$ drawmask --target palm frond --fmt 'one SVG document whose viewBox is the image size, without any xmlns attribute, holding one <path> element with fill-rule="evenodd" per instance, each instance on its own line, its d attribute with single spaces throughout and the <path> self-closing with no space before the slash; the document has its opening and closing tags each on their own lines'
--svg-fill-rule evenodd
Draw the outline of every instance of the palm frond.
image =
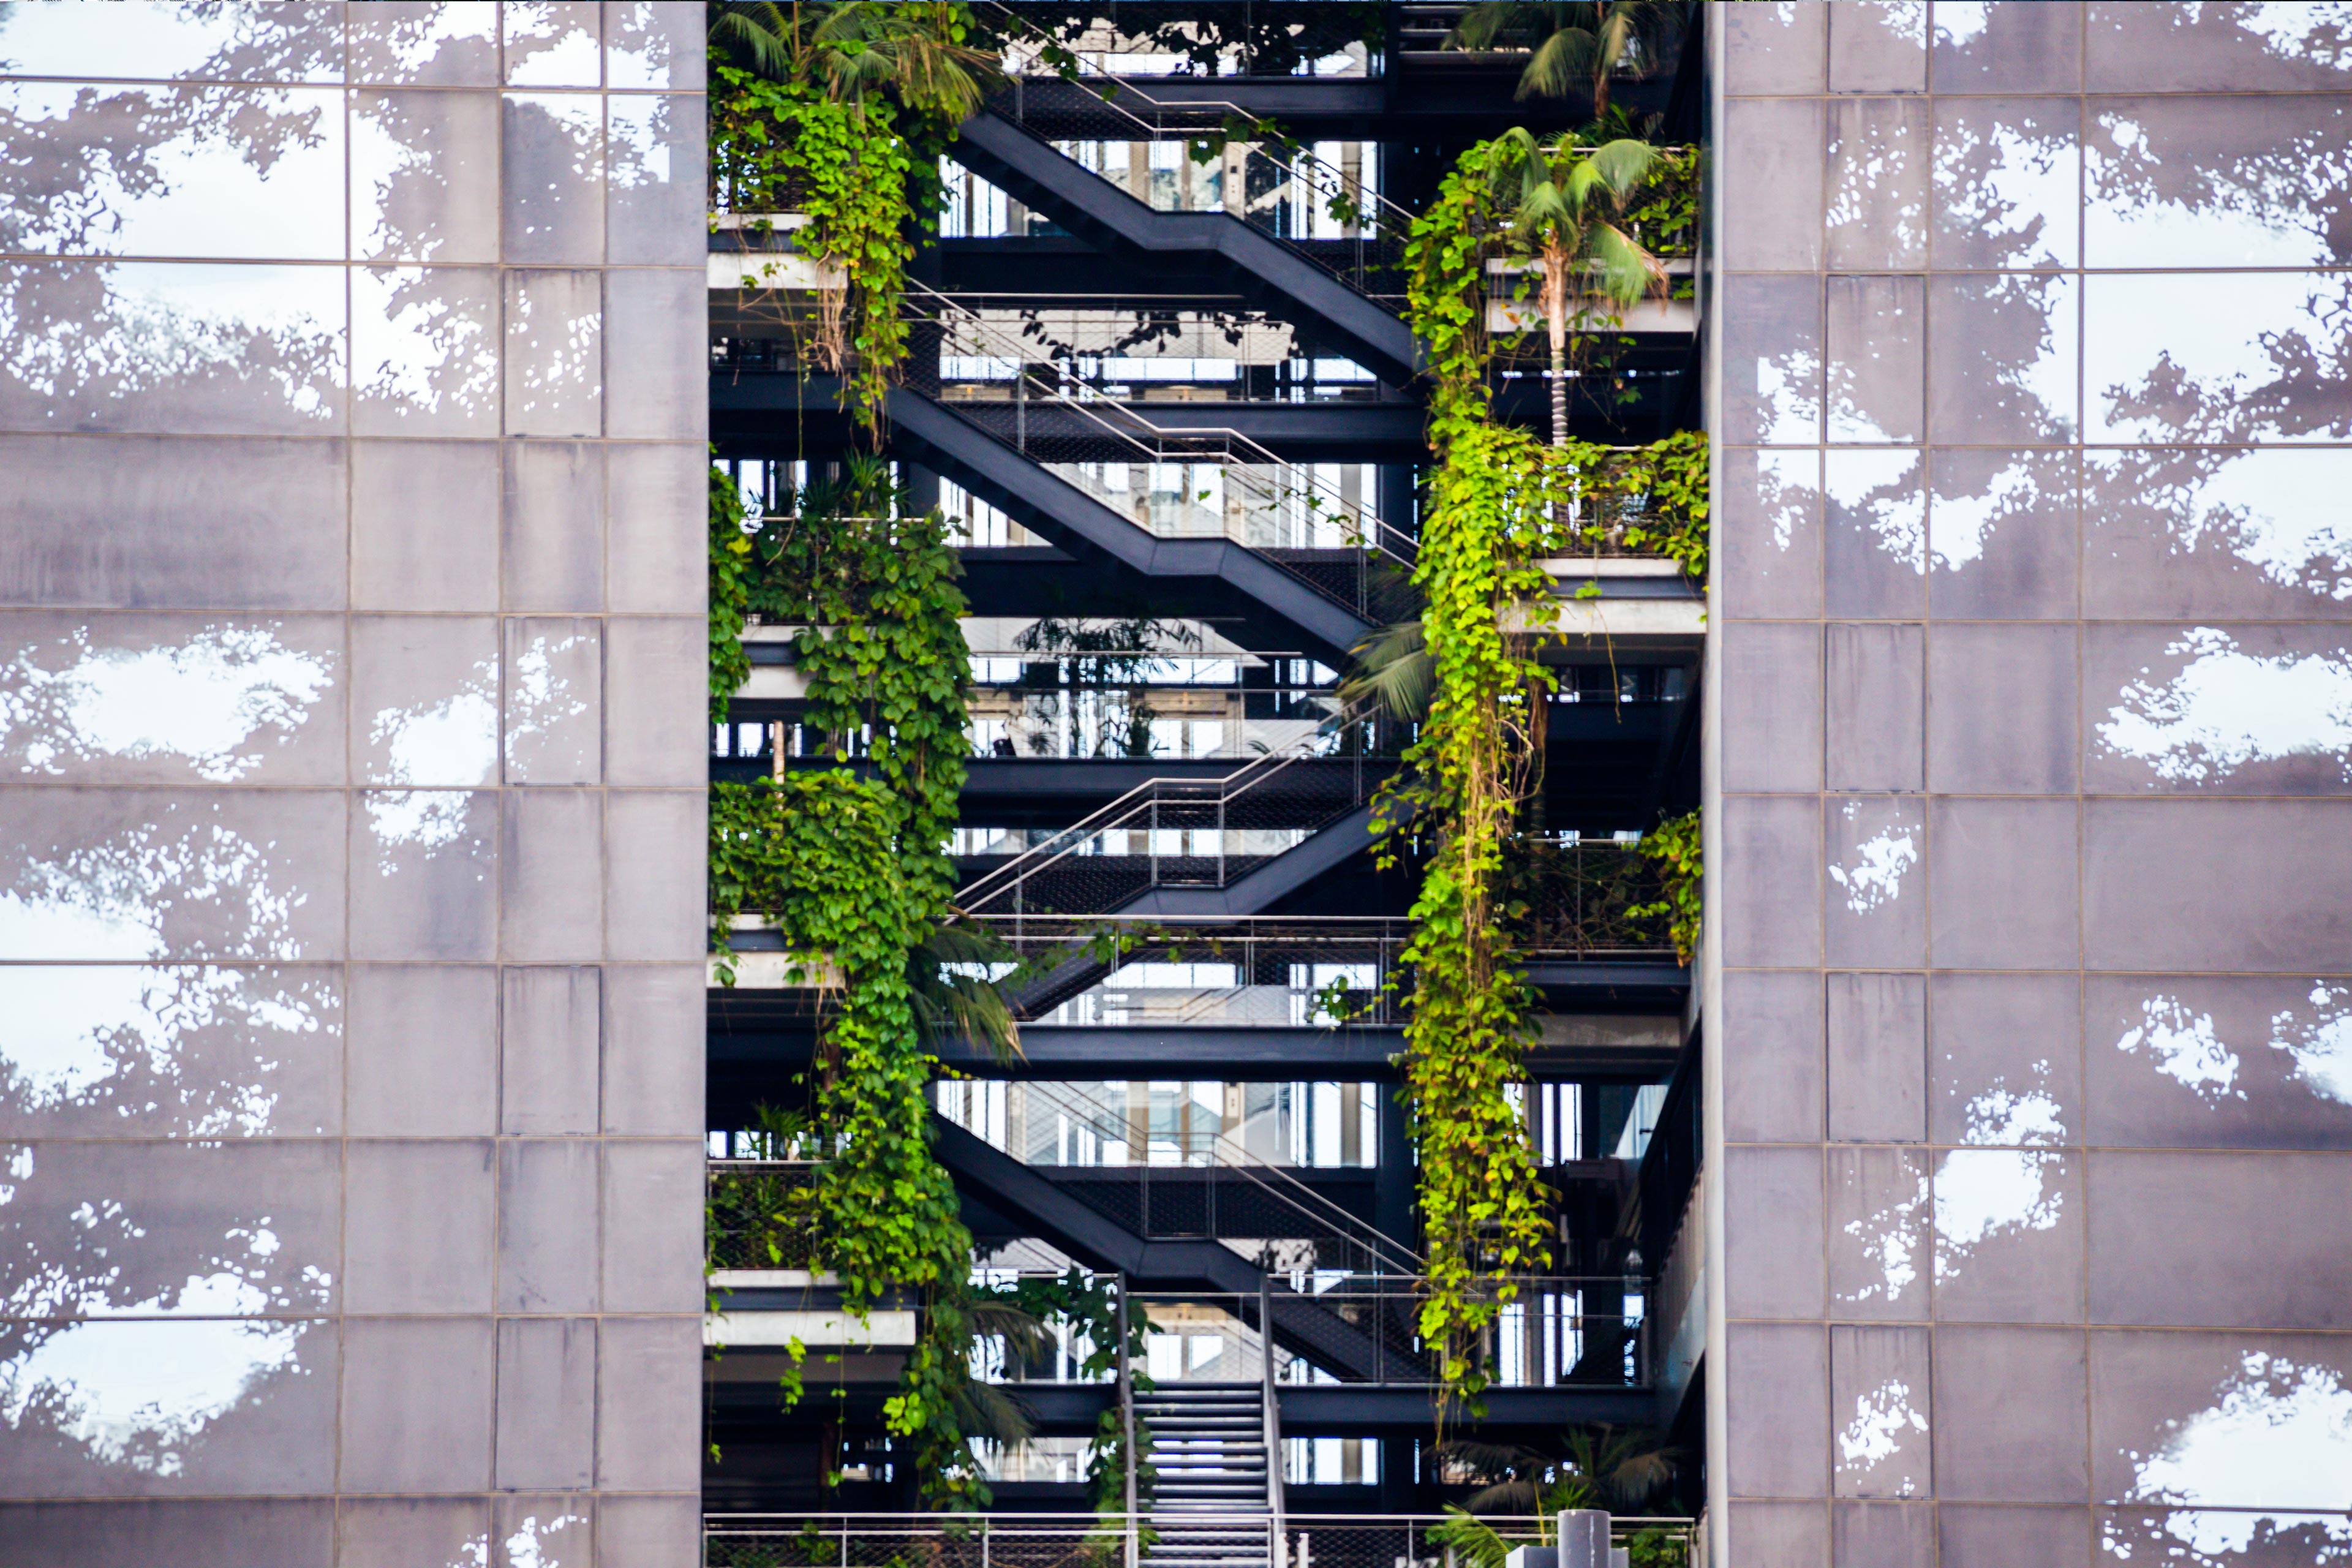
<svg viewBox="0 0 2352 1568">
<path fill-rule="evenodd" d="M 933 929 L 908 954 L 907 968 L 910 1004 L 924 1047 L 934 1054 L 959 1039 L 983 1045 L 1000 1064 L 1011 1064 L 1022 1056 L 1018 1024 L 997 979 L 958 970 L 971 965 L 1009 968 L 1017 967 L 1019 953 L 981 926 L 951 921 Z"/>
<path fill-rule="evenodd" d="M 1002 1389 L 984 1382 L 966 1381 L 951 1399 L 958 1426 L 965 1436 L 992 1441 L 1009 1450 L 1025 1445 L 1034 1434 L 1034 1422 L 1024 1409 Z"/>
<path fill-rule="evenodd" d="M 1357 661 L 1336 694 L 1344 710 L 1372 703 L 1402 721 L 1415 722 L 1426 718 L 1435 688 L 1435 666 L 1427 647 L 1423 625 L 1418 618 L 1376 628 L 1352 649 Z"/>
<path fill-rule="evenodd" d="M 731 47 L 756 74 L 774 79 L 785 79 L 794 74 L 799 52 L 797 31 L 789 8 L 774 0 L 724 0 L 711 9 L 707 29 L 709 42 L 723 50 Z"/>
</svg>

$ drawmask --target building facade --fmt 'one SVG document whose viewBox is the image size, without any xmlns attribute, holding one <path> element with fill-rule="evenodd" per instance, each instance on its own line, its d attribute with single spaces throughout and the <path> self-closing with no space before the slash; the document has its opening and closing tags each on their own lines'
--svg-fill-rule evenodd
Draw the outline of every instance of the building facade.
<svg viewBox="0 0 2352 1568">
<path fill-rule="evenodd" d="M 1741 1564 L 2307 1563 L 2346 1552 L 2352 1097 L 2343 1072 L 2347 876 L 2344 752 L 2330 690 L 2345 650 L 2346 190 L 2340 169 L 2352 74 L 2333 6 L 1875 4 L 1717 6 L 1715 389 L 1719 571 L 1710 637 L 1709 1147 L 1710 1489 L 1724 1560 Z"/>
<path fill-rule="evenodd" d="M 0 1555 L 16 1563 L 690 1563 L 697 1561 L 703 788 L 702 37 L 699 7 L 653 5 L 297 5 L 0 7 L 0 813 L 10 825 L 0 882 Z"/>
</svg>

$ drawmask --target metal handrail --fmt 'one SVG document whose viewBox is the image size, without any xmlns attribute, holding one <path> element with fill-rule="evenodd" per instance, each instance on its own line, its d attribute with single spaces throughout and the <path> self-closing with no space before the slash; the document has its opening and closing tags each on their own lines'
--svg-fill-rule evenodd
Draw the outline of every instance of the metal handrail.
<svg viewBox="0 0 2352 1568">
<path fill-rule="evenodd" d="M 1272 1199 L 1312 1224 L 1331 1228 L 1385 1268 L 1404 1264 L 1398 1277 L 1418 1277 L 1427 1269 L 1424 1257 L 1369 1225 L 1282 1167 L 1265 1160 L 1222 1131 L 1210 1141 L 1213 1152 L 1229 1156 L 1213 1163 L 1213 1168 L 1235 1170 Z M 1097 1137 L 1124 1139 L 1128 1129 L 1111 1121 L 1100 1108 L 1073 1098 L 1051 1080 L 1026 1080 L 1027 1089 L 1075 1121 L 1090 1126 Z M 1390 1278 L 1383 1273 L 1364 1278 Z"/>
<path fill-rule="evenodd" d="M 1011 366 L 1021 382 L 1098 427 L 1103 436 L 1133 447 L 1148 461 L 1165 462 L 1171 456 L 1159 443 L 1171 438 L 1212 441 L 1224 447 L 1227 460 L 1297 471 L 1303 466 L 1285 461 L 1245 433 L 1230 426 L 1174 426 L 1146 420 L 1117 401 L 1073 396 L 1065 386 L 1030 372 L 1026 343 L 1011 338 L 974 309 L 916 279 L 907 280 L 908 297 L 921 300 L 970 329 Z M 1413 542 L 1399 530 L 1379 519 L 1364 520 L 1361 506 L 1331 495 L 1312 478 L 1311 468 L 1302 489 L 1313 492 L 1318 511 L 1326 506 L 1347 520 L 1359 546 L 1383 556 L 1400 569 L 1412 570 Z M 1126 421 L 1123 428 L 1108 415 Z"/>
<path fill-rule="evenodd" d="M 1326 175 L 1335 187 L 1352 187 L 1359 207 L 1376 211 L 1409 231 L 1413 215 L 1378 191 L 1365 189 L 1361 181 L 1349 182 L 1343 170 L 1334 170 L 1311 153 L 1300 153 L 1297 160 L 1312 166 L 1315 174 Z M 1157 110 L 1182 113 L 1189 111 L 1222 111 L 1227 117 L 1252 122 L 1258 119 L 1243 106 L 1229 100 L 1198 99 L 1172 106 L 1153 98 L 1130 79 L 1111 77 L 1118 94 L 1137 99 Z M 1146 121 L 1109 97 L 1087 88 L 1103 107 L 1144 132 L 1147 141 L 1168 128 Z M 1022 29 L 1043 39 L 1034 24 L 998 0 L 987 0 L 990 6 Z M 1261 150 L 1259 155 L 1295 178 L 1306 178 L 1318 189 L 1323 186 L 1277 156 Z M 1025 73 L 1012 73 L 1017 89 Z"/>
<path fill-rule="evenodd" d="M 1311 748 L 1320 736 L 1307 736 L 1282 751 L 1267 752 L 1223 778 L 1199 781 L 1162 777 L 1149 778 L 1082 819 L 986 873 L 958 892 L 957 906 L 968 913 L 980 913 L 1009 886 L 1016 889 L 1028 879 L 1081 851 L 1086 844 L 1101 833 L 1117 829 L 1140 806 L 1156 803 L 1161 791 L 1192 790 L 1194 798 L 1225 803 L 1315 752 Z"/>
</svg>

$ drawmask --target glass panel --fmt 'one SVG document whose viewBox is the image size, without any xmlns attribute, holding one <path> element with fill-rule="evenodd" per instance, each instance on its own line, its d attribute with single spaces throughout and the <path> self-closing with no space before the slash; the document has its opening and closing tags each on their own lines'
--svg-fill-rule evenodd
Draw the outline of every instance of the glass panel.
<svg viewBox="0 0 2352 1568">
<path fill-rule="evenodd" d="M 41 252 L 179 257 L 340 258 L 344 151 L 341 94 L 331 89 L 183 89 L 0 84 L 0 133 L 11 154 L 0 175 L 0 229 L 9 249 Z"/>
<path fill-rule="evenodd" d="M 2340 441 L 2352 435 L 2352 279 L 2342 274 L 2274 273 L 2109 275 L 2086 278 L 2084 361 L 2090 441 L 2202 445 L 2260 441 Z"/>
<path fill-rule="evenodd" d="M 598 5 L 591 0 L 509 0 L 501 7 L 505 25 L 505 79 L 509 86 L 596 88 L 601 82 Z"/>
<path fill-rule="evenodd" d="M 0 423 L 11 428 L 168 429 L 176 433 L 307 434 L 332 428 L 343 415 L 345 297 L 341 268 L 111 262 L 20 263 L 0 266 Z"/>
<path fill-rule="evenodd" d="M 224 5 L 215 0 L 117 0 L 104 7 L 70 4 L 12 4 L 0 5 L 0 68 L 17 75 L 124 79 L 186 79 L 274 81 L 339 81 L 342 76 L 343 5 L 313 4 Z"/>
</svg>

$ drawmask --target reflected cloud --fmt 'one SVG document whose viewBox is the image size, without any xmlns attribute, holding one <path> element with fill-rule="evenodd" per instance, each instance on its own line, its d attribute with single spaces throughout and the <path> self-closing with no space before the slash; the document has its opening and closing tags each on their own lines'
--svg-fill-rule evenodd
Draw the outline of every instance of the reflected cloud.
<svg viewBox="0 0 2352 1568">
<path fill-rule="evenodd" d="M 455 435 L 496 432 L 499 370 L 495 275 L 485 269 L 358 268 L 352 269 L 353 386 L 382 431 Z"/>
<path fill-rule="evenodd" d="M 364 6 L 352 16 L 352 79 L 356 81 L 488 86 L 497 79 L 497 8 L 466 0 L 446 0 L 443 3 L 403 7 Z"/>
<path fill-rule="evenodd" d="M 1995 472 L 1975 495 L 1948 495 L 1939 483 L 1934 495 L 1928 535 L 1928 552 L 1935 565 L 1943 570 L 1960 570 L 1981 559 L 2001 519 L 2028 514 L 2044 504 L 2041 484 L 2032 463 L 2022 457 Z"/>
<path fill-rule="evenodd" d="M 1912 1435 L 1928 1432 L 1927 1418 L 1914 1405 L 1912 1390 L 1903 1379 L 1890 1378 L 1855 1398 L 1853 1415 L 1842 1426 L 1837 1436 L 1839 1471 L 1847 1478 L 1867 1479 L 1871 1472 L 1901 1457 Z M 1905 1473 L 1895 1484 L 1892 1496 L 1906 1497 L 1916 1495 L 1920 1488 L 1916 1477 Z"/>
<path fill-rule="evenodd" d="M 2233 637 L 2217 628 L 2197 626 L 2166 647 L 2166 657 L 2185 661 L 2177 672 L 2159 679 L 2146 667 L 2095 728 L 2100 745 L 2108 752 L 2142 761 L 2165 783 L 2220 783 L 2252 763 L 2304 756 L 2336 757 L 2342 778 L 2352 783 L 2352 660 L 2322 654 L 2257 656 L 2242 651 Z"/>
<path fill-rule="evenodd" d="M 1909 827 L 1888 827 L 1860 842 L 1843 859 L 1831 862 L 1827 868 L 1829 878 L 1845 891 L 1846 908 L 1854 914 L 1868 914 L 1895 902 L 1902 894 L 1904 879 L 1919 863 L 1917 842 Z M 1843 807 L 1847 820 L 1853 820 L 1860 807 L 1854 802 Z"/>
<path fill-rule="evenodd" d="M 63 776 L 70 764 L 102 760 L 181 759 L 200 778 L 222 784 L 242 780 L 293 739 L 336 679 L 329 656 L 286 646 L 276 624 L 208 626 L 180 642 L 142 647 L 93 647 L 88 628 L 21 647 L 0 669 L 0 752 L 17 758 L 19 773 Z"/>
<path fill-rule="evenodd" d="M 498 756 L 498 721 L 499 664 L 495 658 L 477 661 L 456 691 L 433 700 L 380 709 L 370 721 L 370 741 L 383 749 L 382 781 L 394 785 L 465 786 L 494 783 Z"/>
<path fill-rule="evenodd" d="M 1897 1303 L 1919 1277 L 1917 1259 L 1923 1237 L 1920 1229 L 1927 1207 L 1928 1189 L 1926 1175 L 1921 1174 L 1912 1194 L 1842 1226 L 1843 1233 L 1859 1243 L 1865 1258 L 1879 1271 L 1876 1279 L 1838 1294 L 1840 1301 L 1856 1304 L 1871 1302 Z"/>
<path fill-rule="evenodd" d="M 2110 1521 L 2106 1537 L 2130 1556 L 2128 1530 L 2167 1548 L 2168 1558 L 2220 1567 L 2257 1544 L 2276 1544 L 2288 1532 L 2306 1532 L 2311 1544 L 2352 1547 L 2352 1395 L 2335 1369 L 2250 1350 L 2214 1391 L 2208 1407 L 2167 1423 L 2160 1442 L 2150 1451 L 2125 1450 L 2134 1478 L 2125 1501 L 2177 1505 L 2178 1510 L 2147 1521 Z M 2331 1521 L 2301 1517 L 2305 1510 L 2332 1512 Z"/>
<path fill-rule="evenodd" d="M 2034 1081 L 2023 1089 L 2011 1089 L 2005 1076 L 1994 1079 L 1992 1086 L 1971 1097 L 1962 1108 L 1962 1142 L 1971 1145 L 2015 1146 L 2063 1143 L 2066 1136 L 2062 1107 L 2046 1086 L 2052 1065 L 2046 1060 L 2034 1062 L 2030 1070 Z"/>
<path fill-rule="evenodd" d="M 1969 1148 L 1950 1150 L 1943 1157 L 1934 1177 L 1933 1208 L 1936 1240 L 1935 1274 L 1939 1283 L 1959 1278 L 1975 1250 L 1988 1241 L 2029 1231 L 2054 1229 L 2063 1213 L 2063 1194 L 2055 1181 L 2057 1156 L 2032 1152 Z"/>
<path fill-rule="evenodd" d="M 1823 490 L 1831 505 L 1871 533 L 1884 553 L 1923 575 L 1926 568 L 1927 513 L 1925 492 L 1921 483 L 1921 454 L 1916 449 L 1892 450 L 1833 450 L 1823 457 Z"/>
<path fill-rule="evenodd" d="M 2177 557 L 2211 547 L 2234 556 L 2280 587 L 2316 594 L 2339 603 L 2352 603 L 2352 512 L 2343 502 L 2352 491 L 2352 451 L 2256 450 L 2217 453 L 2097 454 L 2090 458 L 2110 490 L 2135 493 L 2158 513 Z"/>
<path fill-rule="evenodd" d="M 341 94 L 333 89 L 101 87 L 0 82 L 0 137 L 11 153 L 0 170 L 0 249 L 37 253 L 332 259 L 342 256 L 343 117 Z"/>
<path fill-rule="evenodd" d="M 2339 100 L 2266 102 L 2259 117 L 2199 111 L 2204 104 L 2137 103 L 2095 115 L 2086 153 L 2084 222 L 2090 265 L 2144 267 L 2325 267 L 2352 259 L 2352 234 L 2347 231 L 2352 199 L 2352 119 Z"/>
<path fill-rule="evenodd" d="M 585 779 L 591 773 L 590 739 L 575 727 L 593 709 L 574 679 L 584 659 L 592 671 L 600 642 L 593 632 L 556 636 L 533 632 L 515 652 L 508 697 L 507 763 L 515 782 Z"/>
<path fill-rule="evenodd" d="M 185 432 L 305 433 L 339 417 L 344 384 L 344 272 L 341 268 L 100 261 L 0 264 L 0 422 L 13 428 L 116 428 L 146 416 Z"/>
<path fill-rule="evenodd" d="M 2074 266 L 2078 247 L 2080 159 L 2073 106 L 1956 103 L 1940 107 L 1934 163 L 1938 264 L 2032 268 Z M 1937 6 L 1938 33 L 1946 29 L 1945 6 Z"/>
<path fill-rule="evenodd" d="M 585 5 L 551 3 L 548 0 L 509 0 L 503 7 L 508 85 L 591 88 L 600 86 L 602 66 L 596 18 L 598 7 Z"/>
<path fill-rule="evenodd" d="M 1759 356 L 1755 363 L 1758 442 L 1763 445 L 1809 445 L 1820 440 L 1822 408 L 1820 391 L 1822 366 L 1819 356 L 1808 351 L 1793 350 L 1783 353 Z"/>
<path fill-rule="evenodd" d="M 2344 439 L 2352 434 L 2352 404 L 2343 390 L 2352 373 L 2352 280 L 2338 274 L 2282 273 L 2095 275 L 2087 279 L 2084 358 L 2091 440 L 2095 442 L 2192 444 Z"/>
<path fill-rule="evenodd" d="M 2242 1055 L 2221 1038 L 2211 1014 L 2193 1011 L 2174 995 L 2158 994 L 2142 1002 L 2140 1021 L 2116 1038 L 2116 1049 L 2136 1057 L 2145 1054 L 2155 1068 L 2210 1104 L 2249 1099 L 2246 1088 L 2241 1086 Z M 2269 1018 L 2267 1046 L 2283 1074 L 2315 1098 L 2352 1108 L 2352 986 L 2315 982 L 2303 1005 L 2276 1011 Z"/>
<path fill-rule="evenodd" d="M 308 1324 L 289 1321 L 200 1320 L 75 1323 L 45 1334 L 37 1345 L 0 1363 L 0 1421 L 16 1429 L 45 1429 L 79 1446 L 97 1462 L 161 1478 L 185 1474 L 189 1448 L 206 1430 L 280 1377 L 315 1375 L 299 1361 Z"/>
<path fill-rule="evenodd" d="M 2116 1048 L 2129 1055 L 2145 1054 L 2158 1070 L 2210 1103 L 2225 1099 L 2246 1100 L 2245 1089 L 2237 1087 L 2241 1058 L 2219 1039 L 2211 1014 L 2192 1012 L 2173 996 L 2149 996 L 2143 1005 L 2141 1023 L 2126 1030 L 2116 1042 Z"/>
<path fill-rule="evenodd" d="M 1813 452 L 1769 450 L 1757 453 L 1757 495 L 1759 507 L 1770 519 L 1772 548 L 1785 554 L 1794 542 L 1796 530 L 1820 499 L 1821 473 L 1819 458 Z"/>
<path fill-rule="evenodd" d="M 275 839 L 258 843 L 219 820 L 221 801 L 166 799 L 158 821 L 140 824 L 68 848 L 19 849 L 0 882 L 0 951 L 14 960 L 147 960 L 163 957 L 292 959 L 304 955 L 294 919 L 310 896 L 276 884 L 282 859 Z"/>
<path fill-rule="evenodd" d="M 0 965 L 0 1015 L 11 1022 L 0 1034 L 0 1125 L 13 1131 L 107 1136 L 251 1137 L 331 1131 L 334 1055 L 341 1036 L 331 980 L 215 966 Z"/>
<path fill-rule="evenodd" d="M 340 6 L 223 5 L 220 0 L 110 0 L 107 26 L 93 27 L 88 11 L 74 5 L 17 3 L 0 7 L 0 70 L 16 75 L 98 78 L 108 79 L 340 80 L 342 71 L 342 20 Z"/>
<path fill-rule="evenodd" d="M 583 1515 L 565 1512 L 549 1514 L 544 1520 L 535 1513 L 526 1515 L 502 1542 L 504 1568 L 562 1568 L 566 1553 L 574 1549 L 586 1551 L 588 1520 Z"/>
</svg>

